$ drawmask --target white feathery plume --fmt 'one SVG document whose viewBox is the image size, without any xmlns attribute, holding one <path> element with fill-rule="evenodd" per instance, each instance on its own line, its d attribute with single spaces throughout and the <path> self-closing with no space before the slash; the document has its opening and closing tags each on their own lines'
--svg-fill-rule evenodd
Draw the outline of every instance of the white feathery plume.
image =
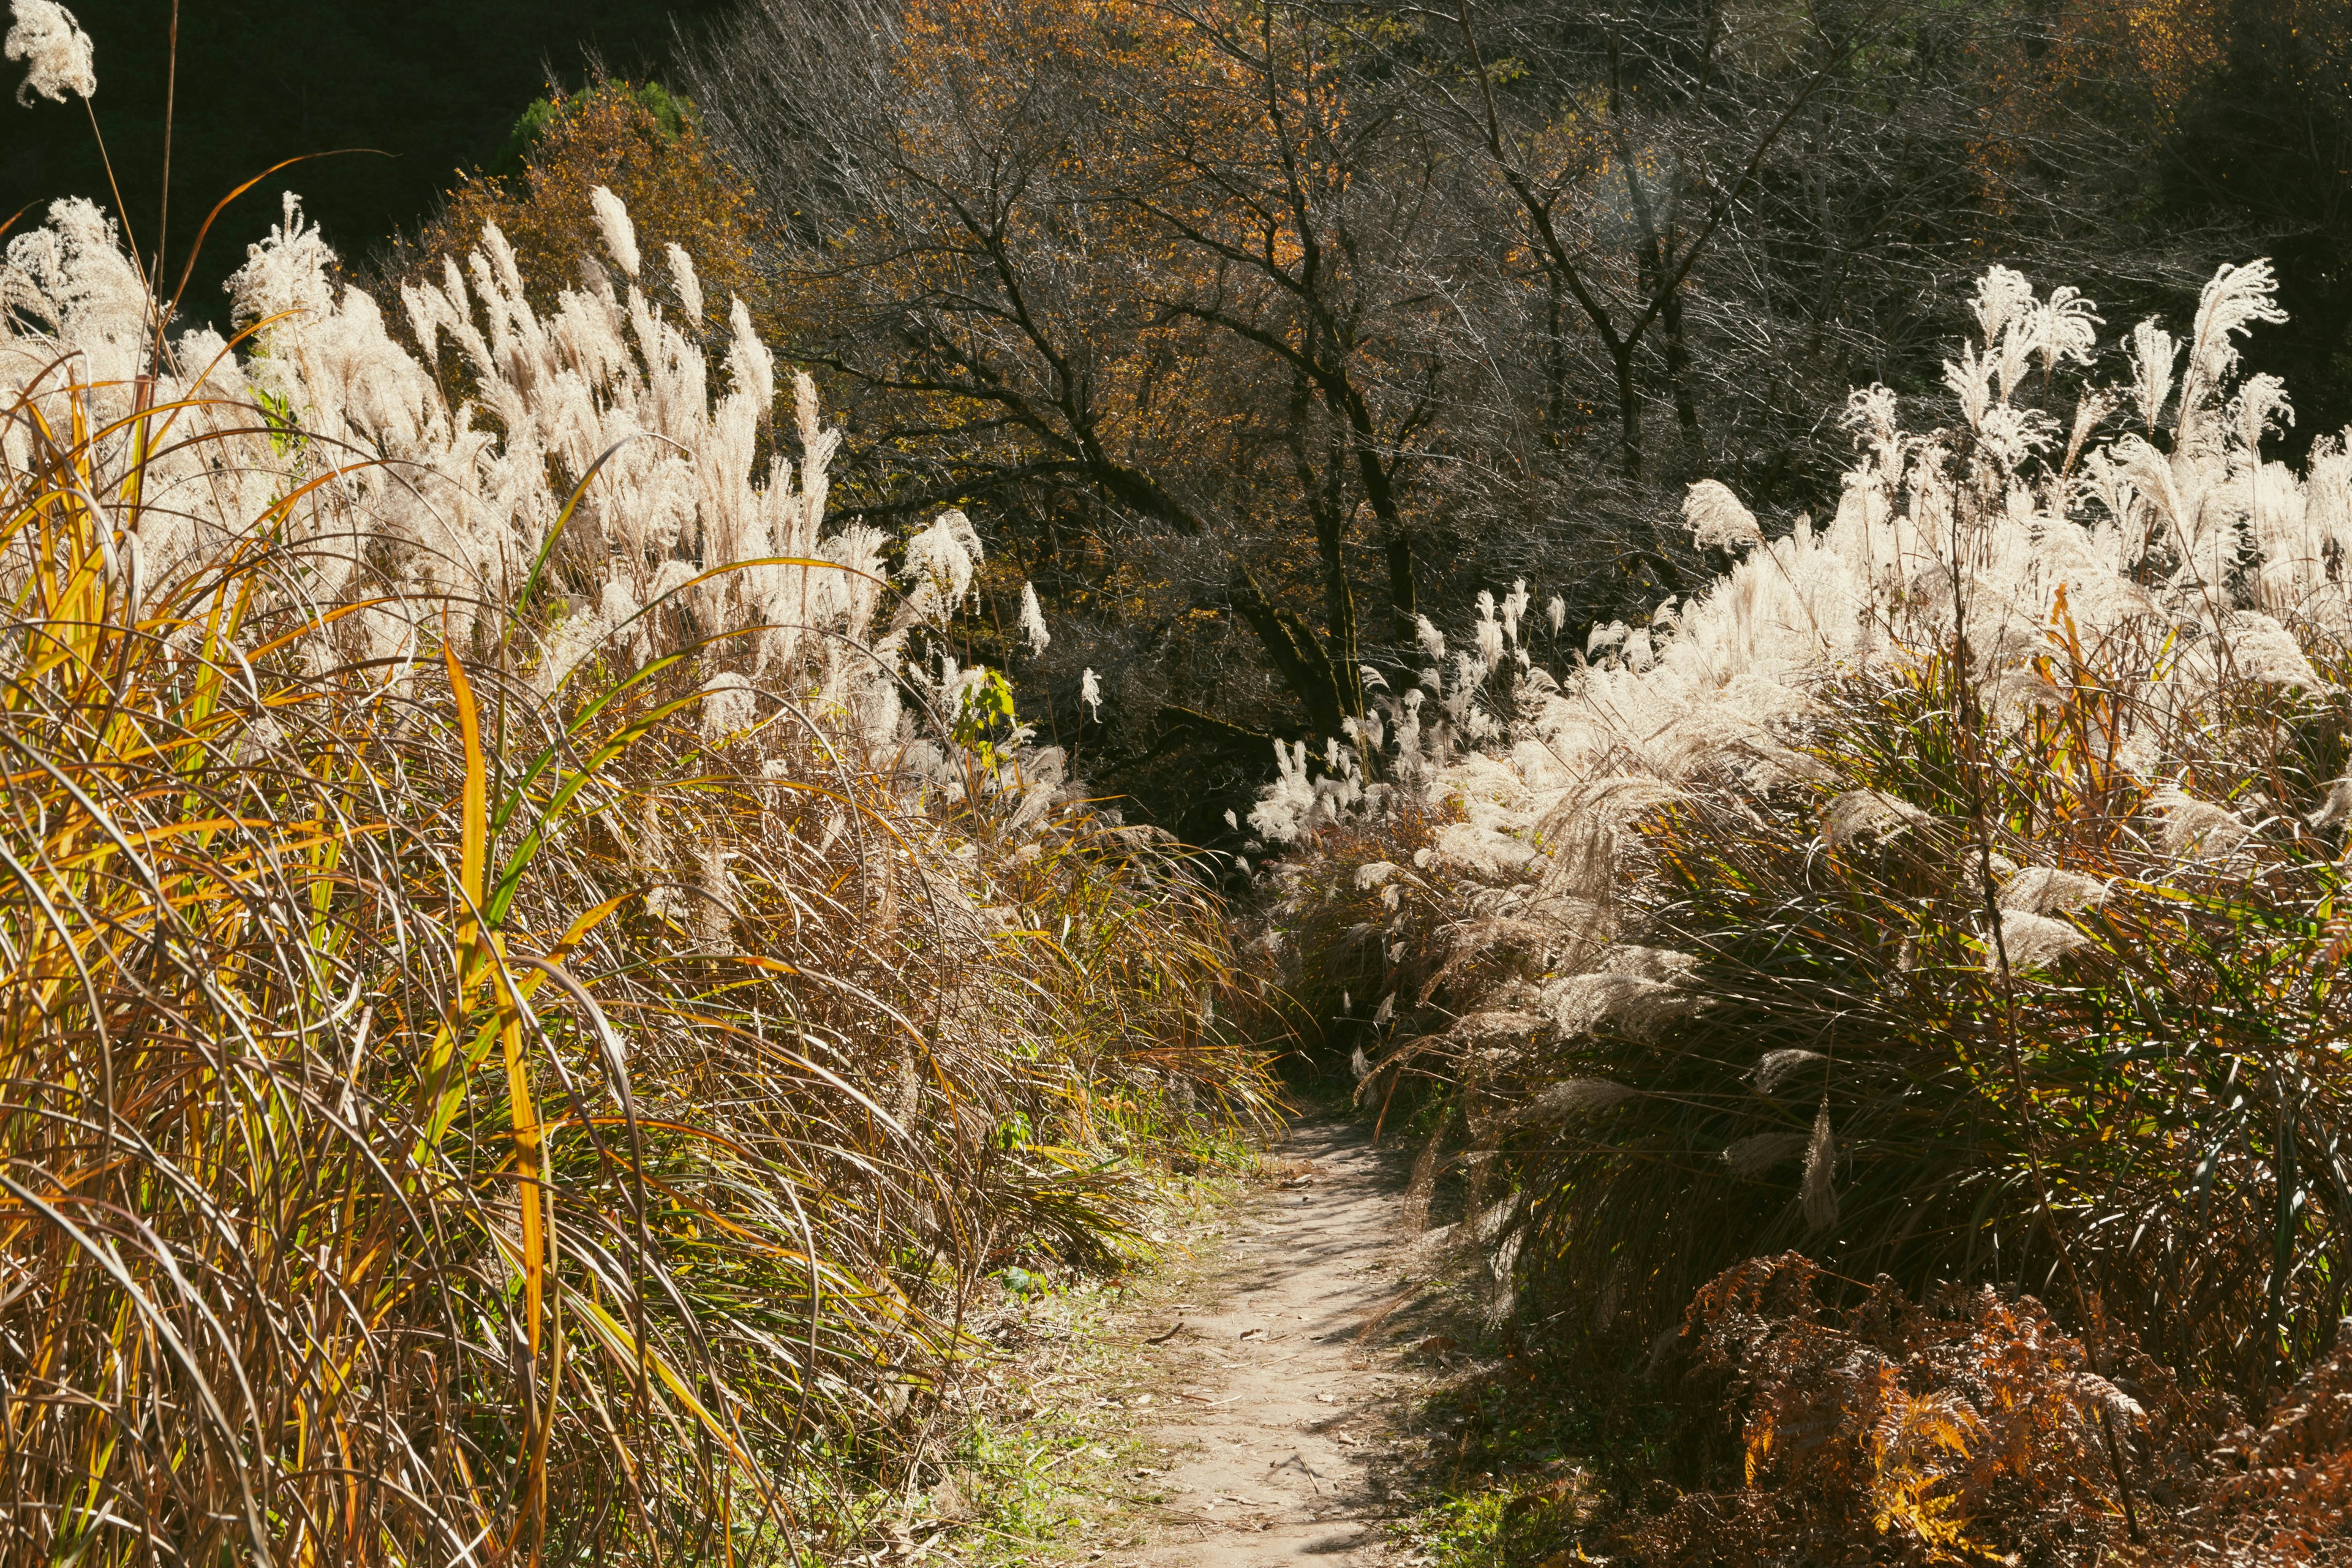
<svg viewBox="0 0 2352 1568">
<path fill-rule="evenodd" d="M 53 0 L 13 0 L 11 10 L 14 22 L 5 40 L 5 57 L 11 61 L 24 60 L 28 73 L 16 90 L 17 104 L 29 108 L 34 95 L 62 103 L 69 93 L 88 100 L 95 93 L 94 50 L 90 40 L 71 13 Z"/>
<path fill-rule="evenodd" d="M 1704 479 L 1690 485 L 1683 508 L 1684 521 L 1692 531 L 1696 544 L 1702 549 L 1716 548 L 1733 551 L 1763 542 L 1763 534 L 1753 515 L 1728 488 L 1713 479 Z"/>
<path fill-rule="evenodd" d="M 1415 616 L 1415 631 L 1419 644 L 1433 658 L 1442 660 L 1445 653 L 1445 638 L 1426 616 Z"/>
<path fill-rule="evenodd" d="M 2336 778 L 2328 787 L 2328 793 L 2322 805 L 2305 819 L 2315 829 L 2324 829 L 2336 826 L 2352 817 L 2352 776 Z"/>
<path fill-rule="evenodd" d="M 723 672 L 711 678 L 701 689 L 700 727 L 705 742 L 716 743 L 748 728 L 757 720 L 757 699 L 749 680 L 738 672 Z"/>
<path fill-rule="evenodd" d="M 1524 1115 L 1529 1120 L 1539 1117 L 1556 1120 L 1581 1119 L 1597 1116 L 1635 1097 L 1636 1090 L 1614 1081 L 1599 1078 L 1582 1077 L 1558 1081 L 1544 1088 L 1529 1104 Z"/>
<path fill-rule="evenodd" d="M 1995 356 L 1979 356 L 1975 342 L 1963 343 L 1960 358 L 1943 362 L 1943 381 L 1958 400 L 1964 419 L 1970 430 L 1979 429 L 1994 402 L 1991 381 L 1999 362 Z"/>
<path fill-rule="evenodd" d="M 1898 405 L 1895 394 L 1881 383 L 1850 393 L 1841 422 L 1870 442 L 1882 468 L 1891 471 L 1898 460 L 1905 443 L 1898 426 Z"/>
<path fill-rule="evenodd" d="M 2063 459 L 2061 464 L 2062 473 L 2072 473 L 2087 439 L 2099 422 L 2113 409 L 2120 399 L 2120 394 L 2109 389 L 2087 389 L 2078 399 Z"/>
<path fill-rule="evenodd" d="M 1080 700 L 1087 706 L 1095 721 L 1100 722 L 1101 689 L 1098 677 L 1091 668 L 1086 668 L 1082 673 Z"/>
<path fill-rule="evenodd" d="M 2045 373 L 2054 373 L 2061 365 L 2069 362 L 2088 365 L 2095 355 L 2097 337 L 2096 329 L 2103 320 L 2096 312 L 2093 302 L 2074 288 L 2063 286 L 2053 289 L 2046 302 L 2035 307 L 2032 318 L 2035 352 L 2042 360 Z"/>
<path fill-rule="evenodd" d="M 2184 857 L 2224 855 L 2249 837 L 2252 830 L 2236 815 L 2214 804 L 2191 797 L 2176 785 L 2164 785 L 2152 794 L 2148 804 L 2164 814 L 2159 843 L 2165 853 Z"/>
<path fill-rule="evenodd" d="M 600 184 L 591 189 L 590 198 L 594 219 L 608 250 L 625 275 L 634 280 L 640 272 L 640 258 L 633 223 L 623 202 L 607 187 Z"/>
<path fill-rule="evenodd" d="M 2157 429 L 2172 390 L 2179 347 L 2170 333 L 2151 318 L 2140 323 L 2135 331 L 2127 351 L 2134 371 L 2133 397 L 2145 426 L 2151 433 Z"/>
<path fill-rule="evenodd" d="M 1810 1143 L 1806 1134 L 1791 1132 L 1766 1132 L 1739 1139 L 1722 1151 L 1722 1157 L 1736 1177 L 1745 1180 L 1759 1180 L 1774 1167 L 1804 1155 Z"/>
<path fill-rule="evenodd" d="M 2005 334 L 2012 322 L 2032 308 L 2034 301 L 2031 281 L 2021 273 L 2008 267 L 1997 265 L 1989 268 L 1979 279 L 1971 310 L 1977 319 L 1981 341 L 1989 346 L 1998 342 Z"/>
<path fill-rule="evenodd" d="M 1024 581 L 1018 621 L 1018 627 L 1032 656 L 1042 654 L 1050 643 L 1050 635 L 1043 616 L 1040 603 L 1033 582 Z"/>
<path fill-rule="evenodd" d="M 2233 403 L 2238 437 L 2250 462 L 2259 462 L 2262 443 L 2267 437 L 2294 425 L 2294 413 L 2281 377 L 2264 372 L 2247 378 Z"/>
<path fill-rule="evenodd" d="M 1547 605 L 1547 616 L 1551 632 L 1556 636 L 1563 629 L 1567 613 L 1567 605 L 1563 597 L 1556 595 L 1549 598 Z"/>
<path fill-rule="evenodd" d="M 1895 796 L 1870 788 L 1844 792 L 1833 798 L 1822 815 L 1820 837 L 1824 849 L 1842 849 L 1862 839 L 1886 837 L 1907 828 L 1926 826 L 1934 820 L 1928 813 Z"/>
<path fill-rule="evenodd" d="M 2182 382 L 2179 426 L 2184 441 L 2197 431 L 2205 406 L 2219 392 L 2239 359 L 2235 339 L 2247 335 L 2254 325 L 2283 323 L 2288 316 L 2275 302 L 2276 284 L 2271 262 L 2266 258 L 2241 266 L 2223 265 L 2203 288 Z"/>
<path fill-rule="evenodd" d="M 1780 1086 L 1807 1063 L 1823 1059 L 1822 1053 L 1803 1048 L 1789 1047 L 1766 1053 L 1750 1075 L 1750 1079 L 1760 1092 L 1769 1094 L 1776 1092 Z"/>
<path fill-rule="evenodd" d="M 915 619 L 943 627 L 969 595 L 976 565 L 982 555 L 981 540 L 962 510 L 950 508 L 907 541 L 902 575 L 913 585 L 907 610 Z"/>
<path fill-rule="evenodd" d="M 1835 1146 L 1827 1098 L 1821 1104 L 1806 1154 L 1801 1196 L 1802 1210 L 1809 1228 L 1817 1232 L 1833 1227 L 1838 1222 L 1840 1209 L 1834 1187 Z"/>
<path fill-rule="evenodd" d="M 2064 911 L 2104 904 L 2110 884 L 2102 879 L 2051 867 L 2030 867 L 2014 872 L 2001 888 L 1998 900 L 2000 909 L 2035 914 Z"/>
<path fill-rule="evenodd" d="M 686 320 L 698 330 L 704 315 L 704 297 L 691 256 L 676 243 L 667 243 L 666 256 L 673 283 L 678 294 Z"/>
<path fill-rule="evenodd" d="M 2002 910 L 2000 949 L 2012 971 L 2028 971 L 2044 968 L 2074 949 L 2086 945 L 2090 939 L 2070 923 L 2042 915 L 2011 909 Z"/>
<path fill-rule="evenodd" d="M 2299 689 L 2317 696 L 2336 689 L 2318 675 L 2295 636 L 2276 619 L 2258 613 L 2242 612 L 2231 616 L 2223 625 L 2220 640 L 2226 645 L 2226 659 L 2237 678 L 2264 684 Z"/>
</svg>

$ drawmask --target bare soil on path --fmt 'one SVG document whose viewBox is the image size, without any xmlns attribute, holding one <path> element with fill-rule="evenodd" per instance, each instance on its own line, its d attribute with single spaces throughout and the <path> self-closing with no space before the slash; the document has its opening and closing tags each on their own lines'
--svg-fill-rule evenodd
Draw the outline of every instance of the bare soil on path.
<svg viewBox="0 0 2352 1568">
<path fill-rule="evenodd" d="M 1350 1568 L 1398 1563 L 1385 1528 L 1406 1500 L 1385 1484 L 1403 1458 L 1405 1417 L 1427 1378 L 1402 1362 L 1413 1282 L 1403 1277 L 1405 1235 L 1401 1220 L 1405 1173 L 1400 1159 L 1374 1148 L 1361 1125 L 1335 1118 L 1301 1121 L 1279 1149 L 1277 1184 L 1244 1200 L 1231 1215 L 1224 1243 L 1171 1281 L 1184 1293 L 1163 1311 L 1182 1325 L 1142 1340 L 1156 1364 L 1149 1421 L 1138 1424 L 1150 1458 L 1137 1474 L 1148 1496 L 1141 1542 L 1099 1553 L 1098 1561 L 1142 1568 L 1266 1568 L 1307 1563 Z"/>
</svg>

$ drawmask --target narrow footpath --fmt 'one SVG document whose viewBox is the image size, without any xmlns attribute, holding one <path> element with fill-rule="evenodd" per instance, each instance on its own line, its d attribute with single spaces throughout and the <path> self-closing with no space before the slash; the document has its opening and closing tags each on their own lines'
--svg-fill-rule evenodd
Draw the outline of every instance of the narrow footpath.
<svg viewBox="0 0 2352 1568">
<path fill-rule="evenodd" d="M 1194 1299 L 1167 1315 L 1182 1320 L 1152 1350 L 1167 1395 L 1140 1434 L 1156 1458 L 1140 1476 L 1159 1500 L 1143 1542 L 1103 1553 L 1104 1563 L 1144 1568 L 1263 1568 L 1309 1563 L 1342 1568 L 1396 1563 L 1384 1528 L 1404 1500 L 1388 1495 L 1403 1418 L 1424 1377 L 1401 1363 L 1409 1283 L 1400 1275 L 1407 1237 L 1400 1222 L 1404 1171 L 1397 1156 L 1374 1150 L 1360 1122 L 1327 1118 L 1298 1123 L 1279 1149 L 1280 1184 L 1241 1205 L 1224 1246 L 1185 1285 Z"/>
</svg>

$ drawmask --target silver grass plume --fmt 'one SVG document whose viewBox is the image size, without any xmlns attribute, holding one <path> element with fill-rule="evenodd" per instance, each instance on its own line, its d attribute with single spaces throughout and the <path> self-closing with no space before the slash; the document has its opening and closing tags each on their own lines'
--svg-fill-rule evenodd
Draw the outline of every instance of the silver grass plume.
<svg viewBox="0 0 2352 1568">
<path fill-rule="evenodd" d="M 2105 879 L 2053 867 L 2029 867 L 2011 873 L 2002 887 L 1998 900 L 2000 909 L 2035 914 L 2060 912 L 2103 904 L 2109 889 Z"/>
<path fill-rule="evenodd" d="M 2329 792 L 2322 805 L 2306 817 L 2306 821 L 2316 830 L 2336 826 L 2352 816 L 2352 775 L 2336 779 L 2329 786 Z"/>
<path fill-rule="evenodd" d="M 1475 629 L 1481 660 L 1489 670 L 1499 667 L 1505 652 L 1507 630 L 1505 624 L 1496 620 L 1496 603 L 1491 591 L 1480 590 L 1476 599 L 1478 620 Z"/>
<path fill-rule="evenodd" d="M 2172 392 L 2179 346 L 2173 337 L 2152 317 L 2136 327 L 2127 353 L 2134 370 L 2133 398 L 2145 427 L 2151 432 L 2157 429 Z"/>
<path fill-rule="evenodd" d="M 33 94 L 62 103 L 69 93 L 89 100 L 96 90 L 93 46 L 71 13 L 53 0 L 15 0 L 11 8 L 14 23 L 6 36 L 4 51 L 8 61 L 25 60 L 28 74 L 15 96 L 20 107 L 30 107 Z"/>
<path fill-rule="evenodd" d="M 1823 1059 L 1822 1053 L 1801 1048 L 1784 1048 L 1767 1052 L 1750 1076 L 1751 1081 L 1759 1091 L 1766 1094 L 1772 1094 L 1800 1068 L 1808 1063 Z"/>
<path fill-rule="evenodd" d="M 1683 508 L 1684 521 L 1692 531 L 1696 544 L 1702 549 L 1716 548 L 1732 551 L 1763 542 L 1763 534 L 1753 515 L 1729 489 L 1715 479 L 1704 479 L 1690 485 Z"/>
<path fill-rule="evenodd" d="M 2033 291 L 2030 280 L 2021 271 L 2003 266 L 1990 266 L 1979 280 L 1971 310 L 1978 321 L 1981 339 L 1990 347 L 2003 339 L 2012 322 L 2021 320 L 2033 307 Z"/>
<path fill-rule="evenodd" d="M 590 198 L 594 218 L 608 250 L 625 275 L 634 280 L 640 272 L 640 257 L 633 223 L 623 202 L 607 186 L 598 185 L 590 190 Z"/>
<path fill-rule="evenodd" d="M 2149 805 L 2164 814 L 2158 843 L 2167 854 L 2189 857 L 2226 854 L 2251 835 L 2251 830 L 2236 815 L 2216 805 L 2191 797 L 2176 785 L 2166 785 L 2150 795 Z"/>
<path fill-rule="evenodd" d="M 2296 688 L 2315 695 L 2333 693 L 2335 687 L 2319 676 L 2292 632 L 2270 616 L 2248 611 L 2230 616 L 2222 629 L 2228 664 L 2237 678 L 2273 686 Z"/>
<path fill-rule="evenodd" d="M 1050 644 L 1050 635 L 1044 618 L 1040 603 L 1033 582 L 1024 582 L 1023 587 L 1018 626 L 1032 656 L 1042 654 Z"/>
<path fill-rule="evenodd" d="M 666 256 L 674 286 L 678 293 L 682 309 L 688 321 L 698 330 L 704 316 L 705 300 L 691 256 L 676 243 L 666 245 Z"/>
<path fill-rule="evenodd" d="M 700 731 L 706 742 L 715 743 L 751 727 L 757 717 L 757 697 L 750 682 L 741 674 L 730 671 L 714 676 L 701 688 Z"/>
<path fill-rule="evenodd" d="M 1804 1215 L 1809 1227 L 1815 1232 L 1830 1229 L 1839 1222 L 1839 1205 L 1833 1184 L 1835 1149 L 1828 1101 L 1825 1097 L 1821 1105 L 1806 1155 L 1801 1200 Z"/>
<path fill-rule="evenodd" d="M 2263 439 L 2294 425 L 2294 412 L 2282 378 L 2265 372 L 2247 378 L 2233 403 L 2239 438 L 2250 462 L 2258 462 Z"/>
<path fill-rule="evenodd" d="M 1572 1120 L 1597 1116 L 1636 1096 L 1637 1090 L 1606 1079 L 1577 1078 L 1560 1081 L 1546 1087 L 1529 1104 L 1524 1120 Z"/>
<path fill-rule="evenodd" d="M 1738 1140 L 1723 1151 L 1721 1157 L 1736 1177 L 1744 1180 L 1759 1180 L 1774 1167 L 1800 1157 L 1806 1152 L 1810 1142 L 1805 1134 L 1791 1132 L 1764 1132 Z"/>
<path fill-rule="evenodd" d="M 2001 952 L 2013 972 L 2044 968 L 2071 951 L 2087 944 L 2090 939 L 2075 927 L 2064 921 L 2016 910 L 2004 910 L 2001 913 Z"/>
<path fill-rule="evenodd" d="M 2116 405 L 2122 395 L 2111 389 L 2095 388 L 2086 390 L 2078 400 L 2064 457 L 2060 466 L 2062 474 L 2071 474 L 2091 435 L 2098 424 Z"/>
<path fill-rule="evenodd" d="M 2288 316 L 2275 302 L 2276 284 L 2270 261 L 2263 258 L 2242 266 L 2223 265 L 2202 289 L 2181 390 L 2179 426 L 2183 442 L 2197 435 L 2202 412 L 2238 363 L 2238 350 L 2233 339 L 2247 335 L 2253 325 L 2283 323 Z"/>
<path fill-rule="evenodd" d="M 1822 816 L 1820 839 L 1824 848 L 1834 850 L 1848 847 L 1858 839 L 1886 837 L 1909 827 L 1926 826 L 1933 820 L 1929 813 L 1897 797 L 1871 788 L 1847 791 L 1833 798 Z"/>
</svg>

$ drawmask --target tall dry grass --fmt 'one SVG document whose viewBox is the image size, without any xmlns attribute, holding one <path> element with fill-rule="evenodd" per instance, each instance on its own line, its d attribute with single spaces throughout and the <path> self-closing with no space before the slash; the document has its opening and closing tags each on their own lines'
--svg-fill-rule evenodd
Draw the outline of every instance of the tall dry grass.
<svg viewBox="0 0 2352 1568">
<path fill-rule="evenodd" d="M 1491 1320 L 1623 1390 L 1629 1366 L 1662 1399 L 1700 1340 L 1748 1337 L 1691 1415 L 1688 1436 L 1765 1398 L 1865 1447 L 1895 1431 L 1867 1347 L 1927 1356 L 1909 1396 L 1969 1405 L 1945 1430 L 1969 1486 L 1918 1479 L 1909 1540 L 1926 1561 L 1962 1561 L 1974 1518 L 2011 1550 L 2047 1548 L 2085 1493 L 2045 1514 L 1994 1489 L 2000 1355 L 2117 1380 L 2122 1405 L 2084 1395 L 2051 1419 L 2118 1426 L 2096 1505 L 2124 1518 L 2124 1475 L 2157 1460 L 2156 1370 L 2189 1403 L 2166 1442 L 2208 1480 L 2266 1443 L 2240 1422 L 2270 1409 L 2320 1477 L 2344 1465 L 2298 1413 L 2338 1408 L 2352 1226 L 2352 1078 L 2344 1055 L 2345 827 L 2352 814 L 2352 606 L 2342 569 L 2352 536 L 2352 458 L 2326 439 L 2300 475 L 2262 457 L 2287 406 L 2274 379 L 2237 375 L 2235 337 L 2277 315 L 2260 264 L 2216 276 L 2186 350 L 2151 321 L 2133 334 L 2120 386 L 2058 374 L 2098 360 L 2086 300 L 1995 269 L 1976 303 L 1982 331 L 1947 368 L 1957 421 L 1914 434 L 1884 387 L 1856 394 L 1849 414 L 1863 452 L 1832 524 L 1771 538 L 1719 484 L 1695 485 L 1685 520 L 1732 563 L 1710 589 L 1637 626 L 1596 632 L 1585 663 L 1553 674 L 1518 651 L 1527 590 L 1482 605 L 1475 653 L 1391 711 L 1399 742 L 1332 751 L 1319 777 L 1291 763 L 1255 821 L 1297 847 L 1276 864 L 1269 932 L 1306 1010 L 1352 1033 L 1361 1100 L 1411 1112 L 1419 1205 L 1444 1172 L 1460 1173 L 1466 1215 L 1445 1235 L 1486 1279 Z M 1975 1305 L 1913 1342 L 1862 1325 L 1822 1334 L 1801 1375 L 1771 1359 L 1840 1308 L 1862 1314 L 1986 1288 L 2047 1306 L 2050 1333 Z M 1794 1254 L 1820 1298 L 1775 1315 L 1732 1302 L 1757 1259 Z M 2214 1502 L 2214 1530 L 2250 1542 L 2268 1525 Z M 2277 1489 L 2306 1521 L 2333 1507 L 2290 1476 Z"/>
<path fill-rule="evenodd" d="M 1014 1249 L 1098 1259 L 1118 1247 L 1154 1148 L 1265 1115 L 1258 1060 L 1225 1025 L 1234 975 L 1214 902 L 1153 837 L 1097 815 L 1025 748 L 966 749 L 915 679 L 908 723 L 877 738 L 817 679 L 760 672 L 739 650 L 773 627 L 697 619 L 694 573 L 670 573 L 639 630 L 572 641 L 551 676 L 569 567 L 553 551 L 597 472 L 575 479 L 530 571 L 440 581 L 402 572 L 369 507 L 415 472 L 350 426 L 313 429 L 295 396 L 222 396 L 216 369 L 256 344 L 159 343 L 160 378 L 93 374 L 121 343 L 90 325 L 87 295 L 6 339 L 0 425 L 0 959 L 7 994 L 0 1042 L 0 1557 L 24 1563 L 800 1562 L 831 1549 L 858 1489 L 906 1476 L 952 1424 L 956 1389 L 990 1353 L 968 1322 Z M 879 665 L 898 653 L 814 627 L 841 657 Z M 406 627 L 388 648 L 369 617 Z"/>
</svg>

